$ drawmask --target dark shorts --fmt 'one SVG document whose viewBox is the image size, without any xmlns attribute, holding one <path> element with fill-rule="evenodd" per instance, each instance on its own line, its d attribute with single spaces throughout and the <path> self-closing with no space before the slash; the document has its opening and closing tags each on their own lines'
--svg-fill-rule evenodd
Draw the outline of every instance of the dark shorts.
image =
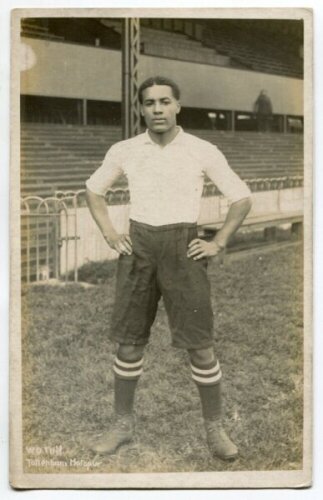
<svg viewBox="0 0 323 500">
<path fill-rule="evenodd" d="M 111 338 L 121 344 L 144 345 L 149 341 L 150 330 L 155 318 L 159 301 L 162 295 L 172 335 L 172 346 L 190 349 L 201 349 L 213 345 L 214 336 L 213 329 L 213 314 L 210 298 L 210 287 L 207 275 L 207 258 L 195 261 L 187 257 L 187 247 L 190 241 L 197 237 L 197 224 L 183 223 L 156 227 L 132 221 L 130 227 L 130 235 L 133 247 L 132 255 L 120 255 L 118 263 L 116 295 L 115 304 L 112 319 Z"/>
</svg>

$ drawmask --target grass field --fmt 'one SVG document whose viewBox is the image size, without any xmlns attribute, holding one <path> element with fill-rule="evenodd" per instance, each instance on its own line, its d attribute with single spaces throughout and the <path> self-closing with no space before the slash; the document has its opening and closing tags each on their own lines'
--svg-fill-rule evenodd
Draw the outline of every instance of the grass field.
<svg viewBox="0 0 323 500">
<path fill-rule="evenodd" d="M 229 258 L 225 266 L 214 260 L 209 266 L 217 333 L 216 348 L 222 365 L 225 407 L 225 426 L 240 448 L 240 456 L 233 464 L 210 458 L 206 444 L 197 389 L 192 381 L 186 352 L 170 347 L 170 337 L 164 308 L 161 304 L 145 358 L 144 372 L 139 383 L 136 399 L 137 436 L 134 442 L 120 449 L 117 455 L 110 457 L 93 457 L 84 444 L 87 436 L 104 431 L 108 426 L 113 413 L 113 381 L 112 366 L 115 348 L 108 339 L 107 334 L 114 293 L 114 264 L 101 264 L 94 281 L 102 280 L 102 284 L 85 287 L 80 285 L 57 286 L 35 285 L 23 290 L 23 419 L 24 467 L 26 472 L 158 472 L 298 469 L 302 467 L 303 368 L 303 324 L 302 259 L 298 245 L 269 252 L 261 250 L 253 255 Z M 89 267 L 81 272 L 82 279 L 91 280 L 92 273 Z"/>
</svg>

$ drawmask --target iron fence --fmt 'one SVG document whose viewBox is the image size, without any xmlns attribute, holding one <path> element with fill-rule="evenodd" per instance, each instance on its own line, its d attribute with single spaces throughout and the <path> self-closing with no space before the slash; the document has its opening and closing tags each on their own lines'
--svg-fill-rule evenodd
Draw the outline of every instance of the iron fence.
<svg viewBox="0 0 323 500">
<path fill-rule="evenodd" d="M 85 195 L 85 189 L 75 191 L 56 191 L 54 196 L 43 198 L 36 196 L 28 196 L 21 199 L 21 270 L 22 280 L 27 283 L 51 279 L 78 282 L 78 267 L 86 261 L 92 259 L 95 252 L 89 249 L 87 240 L 93 238 L 93 246 L 104 245 L 96 253 L 97 258 L 112 258 L 116 257 L 113 251 L 109 251 L 104 241 L 98 243 L 100 235 L 86 208 Z M 273 191 L 277 193 L 277 209 L 280 210 L 280 195 L 284 190 L 302 187 L 303 180 L 301 176 L 266 179 L 252 179 L 247 182 L 253 192 Z M 127 188 L 117 188 L 108 192 L 106 198 L 107 204 L 111 206 L 111 213 L 114 209 L 114 220 L 119 230 L 125 230 L 128 211 L 123 209 L 129 204 L 129 193 Z M 203 192 L 204 201 L 212 197 L 217 200 L 217 207 L 218 213 L 226 200 L 221 197 L 213 184 L 206 183 Z M 214 202 L 202 204 L 205 217 L 217 217 Z"/>
<path fill-rule="evenodd" d="M 45 280 L 52 278 L 60 279 L 63 275 L 66 282 L 71 278 L 69 271 L 69 246 L 73 244 L 74 252 L 74 263 L 72 277 L 74 281 L 78 280 L 77 256 L 78 252 L 78 225 L 77 209 L 79 205 L 79 197 L 84 194 L 84 189 L 76 192 L 56 192 L 55 196 L 44 198 L 36 196 L 27 196 L 21 200 L 21 267 L 22 279 L 27 282 Z M 60 255 L 63 249 L 65 253 L 65 269 L 62 269 Z M 72 230 L 69 221 L 72 217 Z M 62 224 L 62 219 L 65 219 L 65 224 Z"/>
</svg>

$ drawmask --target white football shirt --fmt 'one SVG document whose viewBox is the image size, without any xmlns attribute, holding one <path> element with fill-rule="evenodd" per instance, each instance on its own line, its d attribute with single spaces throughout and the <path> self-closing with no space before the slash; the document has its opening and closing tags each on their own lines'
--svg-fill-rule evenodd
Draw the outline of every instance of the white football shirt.
<svg viewBox="0 0 323 500">
<path fill-rule="evenodd" d="M 184 132 L 179 126 L 179 131 L 175 138 L 168 144 L 162 148 L 151 139 L 148 131 L 133 138 L 118 142 L 109 149 L 102 164 L 86 182 L 87 188 L 94 193 L 104 196 L 113 183 L 120 175 L 125 174 L 128 179 L 131 205 L 130 210 L 130 219 L 155 226 L 184 222 L 196 222 L 199 216 L 200 202 L 203 190 L 204 179 L 206 175 L 232 203 L 251 195 L 248 187 L 230 167 L 225 157 L 217 147 L 206 141 Z"/>
</svg>

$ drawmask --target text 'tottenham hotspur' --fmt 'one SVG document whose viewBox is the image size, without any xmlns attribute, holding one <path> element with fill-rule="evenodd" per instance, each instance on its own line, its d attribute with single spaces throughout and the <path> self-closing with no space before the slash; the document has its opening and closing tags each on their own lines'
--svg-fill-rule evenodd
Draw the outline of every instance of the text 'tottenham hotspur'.
<svg viewBox="0 0 323 500">
<path fill-rule="evenodd" d="M 47 467 L 78 467 L 88 469 L 99 467 L 101 463 L 94 460 L 87 460 L 75 458 L 65 458 L 66 454 L 61 445 L 56 445 L 54 446 L 28 446 L 24 449 L 29 456 L 26 460 L 27 466 L 32 467 L 44 468 Z"/>
</svg>

